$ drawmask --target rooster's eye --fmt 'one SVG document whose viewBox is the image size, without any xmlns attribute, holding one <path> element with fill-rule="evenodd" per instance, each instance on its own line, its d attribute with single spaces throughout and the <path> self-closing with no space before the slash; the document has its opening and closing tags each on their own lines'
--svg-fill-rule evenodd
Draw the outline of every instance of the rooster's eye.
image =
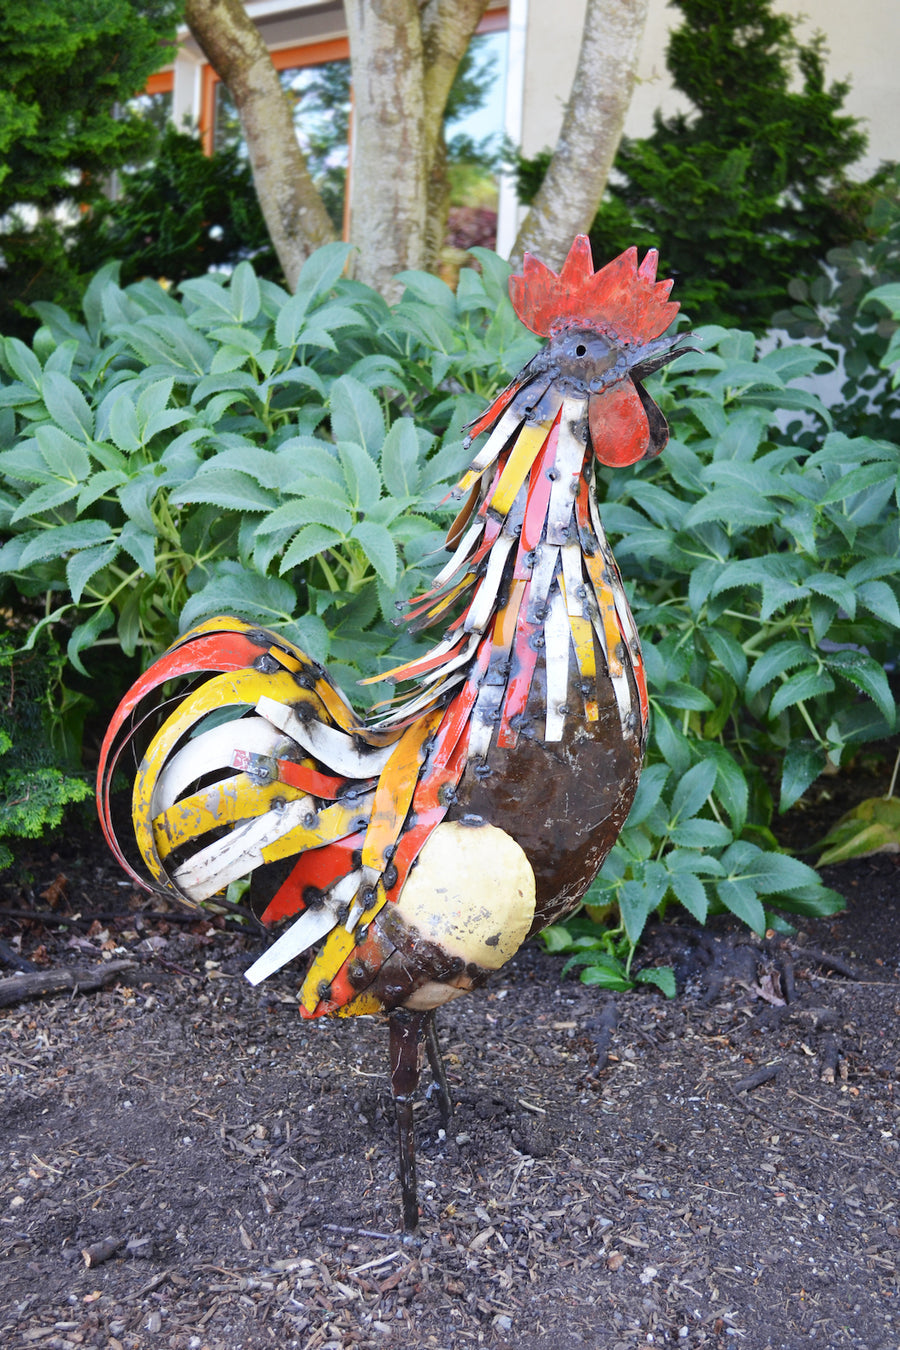
<svg viewBox="0 0 900 1350">
<path fill-rule="evenodd" d="M 581 357 L 585 355 L 587 349 L 584 344 L 579 344 L 575 350 L 577 356 Z"/>
</svg>

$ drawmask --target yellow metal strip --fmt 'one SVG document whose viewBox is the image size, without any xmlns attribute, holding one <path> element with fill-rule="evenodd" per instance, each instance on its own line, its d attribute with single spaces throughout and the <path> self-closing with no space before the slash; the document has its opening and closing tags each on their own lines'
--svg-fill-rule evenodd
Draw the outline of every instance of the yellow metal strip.
<svg viewBox="0 0 900 1350">
<path fill-rule="evenodd" d="M 551 421 L 523 426 L 519 433 L 488 504 L 491 509 L 502 516 L 507 514 L 537 456 L 543 448 L 552 427 Z"/>
<path fill-rule="evenodd" d="M 309 823 L 295 827 L 276 840 L 259 848 L 263 862 L 272 862 L 343 838 L 361 828 L 360 822 L 367 818 L 372 805 L 374 794 L 370 794 L 350 804 L 337 802 L 314 815 Z"/>
<path fill-rule="evenodd" d="M 590 721 L 597 721 L 599 716 L 598 704 L 594 695 L 596 688 L 596 658 L 594 644 L 593 627 L 590 621 L 582 615 L 572 613 L 571 597 L 566 589 L 564 577 L 560 577 L 560 582 L 566 599 L 574 649 L 582 687 L 586 719 Z"/>
<path fill-rule="evenodd" d="M 303 984 L 300 997 L 301 1004 L 307 1011 L 312 1012 L 322 997 L 325 986 L 329 985 L 356 945 L 355 929 L 351 934 L 341 925 L 331 931 L 322 949 L 310 967 Z M 380 879 L 375 889 L 375 898 L 372 905 L 360 916 L 359 925 L 367 926 L 388 900 L 383 884 Z"/>
<path fill-rule="evenodd" d="M 384 1005 L 376 995 L 368 992 L 362 992 L 349 1003 L 337 1009 L 335 1014 L 339 1017 L 350 1017 L 358 1015 L 374 1015 L 384 1011 Z"/>
<path fill-rule="evenodd" d="M 263 814 L 275 800 L 294 800 L 306 794 L 277 781 L 263 786 L 243 772 L 183 799 L 156 817 L 152 827 L 158 857 L 164 861 L 173 850 L 221 825 L 230 824 Z"/>
<path fill-rule="evenodd" d="M 351 707 L 325 676 L 321 676 L 315 683 L 314 688 L 323 706 L 335 724 L 345 730 L 358 730 L 362 724 Z M 268 648 L 268 655 L 277 661 L 287 670 L 293 673 L 312 669 L 313 663 L 303 654 L 302 660 L 276 646 Z"/>
<path fill-rule="evenodd" d="M 590 722 L 597 721 L 599 716 L 598 704 L 595 696 L 596 686 L 596 663 L 592 624 L 582 617 L 569 617 L 576 659 L 581 680 L 586 719 Z"/>
<path fill-rule="evenodd" d="M 315 682 L 315 692 L 337 726 L 346 731 L 362 730 L 362 723 L 350 706 L 345 701 L 327 678 L 323 677 Z"/>
<path fill-rule="evenodd" d="M 157 855 L 150 811 L 154 786 L 173 748 L 203 717 L 230 702 L 254 705 L 263 693 L 280 694 L 283 699 L 316 701 L 314 695 L 298 690 L 295 680 L 287 671 L 266 675 L 251 669 L 216 675 L 183 699 L 153 739 L 136 773 L 132 801 L 132 813 L 136 839 L 143 858 L 154 879 L 163 885 L 167 884 L 167 878 Z"/>
<path fill-rule="evenodd" d="M 607 663 L 610 677 L 614 679 L 622 676 L 624 672 L 618 649 L 623 640 L 616 613 L 615 595 L 605 577 L 605 567 L 601 557 L 597 555 L 591 556 L 584 554 L 584 561 L 589 573 L 598 606 L 605 639 Z"/>
</svg>

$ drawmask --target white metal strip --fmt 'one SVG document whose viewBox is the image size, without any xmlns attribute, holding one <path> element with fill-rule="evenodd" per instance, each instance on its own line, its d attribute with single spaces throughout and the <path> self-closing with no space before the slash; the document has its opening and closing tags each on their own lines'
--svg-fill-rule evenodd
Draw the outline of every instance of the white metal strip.
<svg viewBox="0 0 900 1350">
<path fill-rule="evenodd" d="M 329 907 L 305 910 L 300 916 L 245 972 L 245 978 L 253 985 L 257 985 L 268 976 L 274 973 L 306 950 L 335 927 L 335 915 Z"/>
<path fill-rule="evenodd" d="M 441 683 L 431 685 L 421 693 L 403 703 L 396 705 L 378 721 L 369 724 L 375 730 L 391 728 L 405 722 L 412 716 L 434 705 L 450 691 L 465 680 L 467 672 L 462 668 Z"/>
<path fill-rule="evenodd" d="M 579 477 L 587 451 L 586 424 L 583 400 L 566 399 L 563 403 L 556 457 L 552 472 L 557 475 L 552 484 L 548 508 L 546 539 L 548 543 L 564 544 L 570 532 Z"/>
<path fill-rule="evenodd" d="M 324 725 L 315 717 L 306 722 L 302 721 L 293 709 L 266 696 L 261 696 L 256 705 L 257 712 L 312 754 L 316 759 L 336 773 L 349 778 L 369 778 L 378 776 L 386 764 L 393 750 L 393 744 L 364 751 L 360 750 L 352 737 L 345 732 Z"/>
<path fill-rule="evenodd" d="M 571 642 L 571 631 L 563 597 L 558 589 L 552 593 L 544 626 L 546 683 L 546 723 L 545 742 L 556 742 L 562 739 L 567 709 L 569 658 Z"/>
<path fill-rule="evenodd" d="M 477 647 L 481 634 L 473 632 L 466 641 L 463 647 L 457 655 L 433 670 L 425 672 L 422 676 L 417 678 L 417 683 L 422 687 L 438 684 L 449 673 L 468 663 Z M 459 633 L 453 635 L 458 641 Z"/>
<path fill-rule="evenodd" d="M 557 569 L 560 547 L 541 542 L 535 550 L 536 557 L 531 576 L 527 617 L 528 622 L 533 623 L 541 622 L 552 582 Z"/>
<path fill-rule="evenodd" d="M 485 519 L 477 516 L 469 525 L 463 534 L 449 561 L 441 570 L 434 579 L 429 589 L 429 594 L 434 593 L 444 586 L 468 558 L 473 551 L 476 543 L 485 528 Z"/>
<path fill-rule="evenodd" d="M 498 714 L 502 697 L 505 692 L 505 685 L 494 685 L 482 684 L 471 718 L 471 728 L 467 753 L 467 761 L 484 760 L 488 754 L 493 736 L 498 723 Z"/>
<path fill-rule="evenodd" d="M 562 568 L 565 585 L 565 600 L 568 614 L 573 617 L 589 617 L 586 603 L 589 593 L 589 586 L 583 572 L 581 547 L 579 543 L 570 541 L 561 547 Z"/>
<path fill-rule="evenodd" d="M 284 742 L 284 733 L 260 716 L 245 716 L 219 725 L 192 739 L 167 762 L 154 785 L 149 814 L 154 819 L 172 806 L 188 786 L 201 777 L 217 769 L 230 770 L 232 766 L 232 756 L 236 750 L 268 756 L 274 755 L 277 746 Z"/>
<path fill-rule="evenodd" d="M 361 885 L 363 872 L 357 869 L 338 880 L 327 895 L 322 905 L 305 911 L 245 973 L 245 977 L 251 984 L 256 985 L 302 953 L 336 926 L 338 914 L 343 905 L 350 903 Z M 352 908 L 362 913 L 362 907 L 358 902 Z"/>
<path fill-rule="evenodd" d="M 172 880 L 187 897 L 196 902 L 210 898 L 232 881 L 244 877 L 263 862 L 262 849 L 301 824 L 305 816 L 316 813 L 315 801 L 307 796 L 287 803 L 281 809 L 269 811 L 233 829 L 225 836 L 211 843 L 178 868 L 172 875 Z"/>
<path fill-rule="evenodd" d="M 488 566 L 484 576 L 478 586 L 463 625 L 464 631 L 482 634 L 492 614 L 498 593 L 506 560 L 515 540 L 512 536 L 501 534 L 488 555 Z"/>
<path fill-rule="evenodd" d="M 471 463 L 466 474 L 481 473 L 493 464 L 522 421 L 525 413 L 520 405 L 521 394 L 516 396 L 504 412 L 485 444 Z"/>
</svg>

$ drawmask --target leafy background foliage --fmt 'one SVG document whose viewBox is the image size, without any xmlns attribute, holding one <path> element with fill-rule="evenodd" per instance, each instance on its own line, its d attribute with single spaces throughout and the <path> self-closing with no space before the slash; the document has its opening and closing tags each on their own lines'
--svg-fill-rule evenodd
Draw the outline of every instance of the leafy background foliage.
<svg viewBox="0 0 900 1350">
<path fill-rule="evenodd" d="M 34 328 L 26 307 L 38 299 L 54 299 L 77 306 L 81 288 L 67 248 L 66 219 L 101 197 L 109 174 L 119 166 L 138 161 L 146 152 L 154 134 L 148 122 L 126 110 L 127 100 L 143 88 L 149 76 L 167 61 L 167 44 L 174 44 L 176 23 L 183 5 L 178 0 L 55 0 L 5 0 L 0 9 L 0 48 L 4 73 L 0 93 L 0 333 L 30 335 Z"/>
<path fill-rule="evenodd" d="M 840 397 L 832 401 L 831 411 L 837 427 L 850 435 L 884 436 L 896 439 L 900 417 L 900 400 L 896 382 L 888 376 L 898 351 L 896 335 L 900 326 L 895 300 L 900 272 L 900 172 L 894 171 L 866 222 L 872 238 L 829 250 L 813 276 L 793 278 L 787 289 L 794 304 L 773 314 L 772 326 L 785 330 L 793 338 L 810 340 L 833 356 L 841 378 Z"/>
<path fill-rule="evenodd" d="M 69 261 L 78 274 L 89 278 L 107 261 L 122 259 L 121 281 L 126 284 L 146 276 L 176 284 L 214 269 L 230 269 L 242 259 L 251 258 L 257 275 L 281 281 L 281 273 L 259 208 L 249 163 L 232 144 L 208 156 L 196 136 L 178 130 L 169 122 L 152 145 L 152 157 L 144 164 L 119 170 L 116 199 L 100 199 L 89 212 L 82 214 L 70 234 Z"/>
<path fill-rule="evenodd" d="M 66 806 L 90 798 L 90 786 L 78 772 L 80 761 L 78 737 L 87 702 L 77 694 L 64 695 L 65 715 L 56 698 L 64 658 L 47 634 L 29 651 L 17 654 L 10 636 L 0 634 L 0 871 L 13 862 L 13 853 L 3 840 L 33 839 L 60 824 Z"/>
<path fill-rule="evenodd" d="M 183 626 L 228 610 L 279 629 L 324 661 L 347 687 L 413 653 L 396 607 L 432 576 L 448 512 L 441 499 L 467 461 L 461 429 L 538 346 L 515 318 L 506 294 L 507 264 L 479 250 L 480 274 L 465 269 L 455 293 L 431 275 L 408 273 L 404 300 L 392 310 L 376 293 L 343 277 L 347 249 L 332 244 L 309 259 L 294 297 L 242 262 L 229 281 L 210 276 L 183 282 L 178 298 L 147 280 L 122 287 L 112 266 L 99 272 L 84 297 L 84 323 L 47 304 L 32 347 L 12 337 L 3 342 L 0 387 L 0 510 L 7 541 L 0 551 L 6 605 L 39 613 L 25 651 L 49 632 L 66 643 L 71 668 L 93 676 L 106 652 L 134 653 L 149 661 Z M 672 440 L 661 459 L 599 478 L 602 508 L 645 640 L 653 718 L 648 761 L 629 823 L 589 897 L 587 916 L 547 931 L 548 944 L 571 952 L 585 979 L 618 988 L 631 984 L 631 958 L 648 916 L 678 902 L 698 920 L 727 909 L 759 931 L 840 905 L 809 866 L 777 849 L 772 816 L 796 802 L 821 771 L 896 727 L 896 707 L 884 669 L 900 634 L 899 446 L 888 438 L 847 434 L 804 381 L 832 359 L 816 347 L 788 342 L 760 358 L 753 334 L 709 325 L 698 332 L 700 352 L 683 357 L 654 381 L 654 394 L 671 422 Z M 889 283 L 862 306 L 900 300 Z M 55 702 L 64 697 L 71 675 L 59 667 Z M 666 972 L 643 976 L 669 988 Z"/>
<path fill-rule="evenodd" d="M 83 325 L 52 305 L 38 306 L 44 325 L 30 348 L 14 337 L 4 342 L 0 421 L 3 529 L 11 536 L 0 551 L 0 569 L 24 597 L 41 601 L 45 611 L 31 638 L 50 625 L 68 631 L 68 658 L 83 674 L 85 653 L 105 644 L 151 655 L 201 617 L 232 608 L 283 630 L 319 658 L 347 663 L 347 679 L 374 672 L 379 657 L 397 646 L 397 604 L 427 580 L 421 560 L 440 544 L 438 504 L 465 461 L 460 427 L 535 348 L 503 293 L 506 268 L 487 254 L 483 278 L 470 272 L 456 295 L 434 277 L 411 273 L 407 299 L 392 312 L 374 291 L 341 278 L 348 249 L 336 243 L 310 258 L 294 296 L 239 264 L 228 284 L 210 276 L 186 282 L 181 303 L 151 281 L 120 287 L 114 265 L 100 272 L 85 295 Z"/>
<path fill-rule="evenodd" d="M 862 184 L 847 173 L 865 150 L 866 139 L 860 123 L 843 110 L 849 86 L 845 81 L 826 84 L 823 39 L 802 43 L 796 35 L 797 18 L 774 12 L 772 0 L 671 0 L 684 22 L 671 33 L 666 60 L 673 84 L 689 103 L 689 111 L 665 119 L 657 112 L 650 137 L 623 139 L 606 194 L 590 231 L 595 257 L 612 257 L 631 245 L 659 248 L 663 275 L 676 277 L 676 293 L 694 320 L 763 331 L 769 326 L 773 309 L 785 301 L 788 282 L 799 273 L 813 273 L 823 253 L 867 235 L 866 217 L 888 175 L 884 170 Z M 521 200 L 531 201 L 551 159 L 547 150 L 532 159 L 514 157 Z"/>
</svg>

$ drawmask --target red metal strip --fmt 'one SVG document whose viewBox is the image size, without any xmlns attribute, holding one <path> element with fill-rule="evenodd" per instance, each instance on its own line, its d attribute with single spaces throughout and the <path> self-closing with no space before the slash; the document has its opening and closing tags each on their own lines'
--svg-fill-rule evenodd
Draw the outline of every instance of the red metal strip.
<svg viewBox="0 0 900 1350">
<path fill-rule="evenodd" d="M 310 886 L 322 893 L 352 871 L 352 853 L 362 848 L 365 835 L 360 831 L 316 849 L 308 850 L 300 855 L 290 873 L 276 893 L 261 916 L 261 922 L 267 925 L 295 916 L 306 908 L 304 893 Z"/>
<path fill-rule="evenodd" d="M 552 481 L 547 475 L 553 468 L 559 436 L 560 409 L 540 458 L 532 470 L 521 534 L 520 557 L 532 551 L 540 541 L 544 528 L 552 485 Z M 515 576 L 520 576 L 518 559 Z M 522 580 L 529 574 L 523 571 Z"/>
<path fill-rule="evenodd" d="M 289 760 L 277 759 L 279 781 L 299 789 L 323 800 L 335 800 L 350 780 L 342 777 L 330 776 Z M 368 780 L 351 780 L 364 790 L 371 789 L 374 785 L 375 779 Z"/>
<path fill-rule="evenodd" d="M 532 641 L 539 626 L 527 620 L 529 583 L 523 591 L 516 627 L 511 670 L 506 687 L 497 734 L 497 748 L 515 748 L 519 731 L 512 725 L 513 719 L 523 716 L 527 705 L 537 661 L 538 652 Z"/>
<path fill-rule="evenodd" d="M 483 432 L 489 428 L 494 421 L 498 421 L 502 414 L 525 383 L 521 380 L 516 380 L 498 394 L 486 410 L 472 423 L 466 429 L 466 433 L 470 441 L 474 441 Z"/>
</svg>

